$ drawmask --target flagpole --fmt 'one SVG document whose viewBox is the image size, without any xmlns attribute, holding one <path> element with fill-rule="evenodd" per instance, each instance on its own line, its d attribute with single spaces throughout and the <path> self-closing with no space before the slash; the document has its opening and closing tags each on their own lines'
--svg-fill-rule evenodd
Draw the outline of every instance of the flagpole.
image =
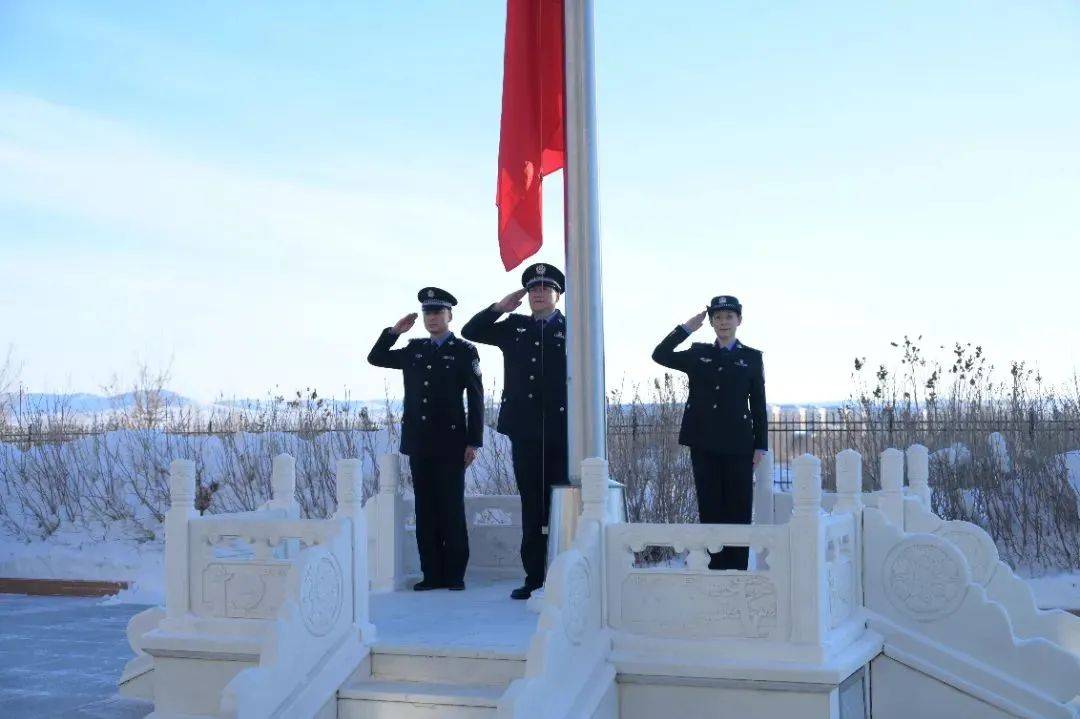
<svg viewBox="0 0 1080 719">
<path fill-rule="evenodd" d="M 582 460 L 593 457 L 606 459 L 606 399 L 601 259 L 597 173 L 593 25 L 593 0 L 564 0 L 566 112 L 566 162 L 564 191 L 567 285 L 568 450 L 570 480 L 580 486 Z"/>
</svg>

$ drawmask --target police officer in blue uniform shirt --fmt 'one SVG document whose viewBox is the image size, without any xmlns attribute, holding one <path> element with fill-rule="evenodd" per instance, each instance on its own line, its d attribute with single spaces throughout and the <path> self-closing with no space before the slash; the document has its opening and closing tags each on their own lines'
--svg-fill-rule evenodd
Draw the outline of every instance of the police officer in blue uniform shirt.
<svg viewBox="0 0 1080 719">
<path fill-rule="evenodd" d="M 736 332 L 742 321 L 742 306 L 734 296 L 714 296 L 706 309 L 669 333 L 654 350 L 652 360 L 666 367 L 687 373 L 689 380 L 689 394 L 682 420 L 679 443 L 690 448 L 701 523 L 750 524 L 752 508 L 753 468 L 767 449 L 767 418 L 762 353 L 737 341 Z M 711 555 L 710 569 L 747 569 L 748 547 L 724 549 Z M 693 343 L 688 350 L 674 350 L 703 324 L 707 316 L 717 339 L 710 343 Z"/>
<path fill-rule="evenodd" d="M 522 276 L 522 289 L 514 292 L 474 316 L 462 329 L 463 336 L 477 342 L 497 346 L 504 355 L 504 384 L 497 430 L 510 438 L 514 473 L 521 500 L 523 533 L 520 552 L 525 575 L 525 583 L 510 594 L 513 599 L 526 599 L 544 583 L 547 547 L 543 529 L 548 521 L 551 486 L 568 483 L 567 424 L 566 325 L 563 315 L 556 307 L 565 286 L 564 274 L 552 266 L 541 263 L 527 267 Z M 512 314 L 500 321 L 501 316 L 519 307 L 527 294 L 532 315 Z"/>
<path fill-rule="evenodd" d="M 415 495 L 416 535 L 423 578 L 412 589 L 420 591 L 442 588 L 462 591 L 469 554 L 464 501 L 465 470 L 474 460 L 483 438 L 484 398 L 478 353 L 474 345 L 455 336 L 448 328 L 457 300 L 448 292 L 436 287 L 426 287 L 418 293 L 429 338 L 410 340 L 404 348 L 392 349 L 399 336 L 412 328 L 418 315 L 411 313 L 383 331 L 368 356 L 369 363 L 379 367 L 403 370 L 404 404 L 400 451 L 409 457 Z M 463 407 L 463 393 L 467 396 L 468 414 Z"/>
</svg>

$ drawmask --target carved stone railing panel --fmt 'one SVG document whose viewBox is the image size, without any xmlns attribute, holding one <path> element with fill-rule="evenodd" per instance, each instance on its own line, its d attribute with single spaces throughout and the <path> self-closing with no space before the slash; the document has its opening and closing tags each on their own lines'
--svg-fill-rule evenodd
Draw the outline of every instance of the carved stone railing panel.
<svg viewBox="0 0 1080 719">
<path fill-rule="evenodd" d="M 328 544 L 348 529 L 341 520 L 266 519 L 248 514 L 243 516 L 222 515 L 192 519 L 189 524 L 191 607 L 192 615 L 203 617 L 271 620 L 276 616 L 286 596 L 288 576 L 295 559 L 307 549 Z"/>
<path fill-rule="evenodd" d="M 641 636 L 698 639 L 733 637 L 780 640 L 786 636 L 789 589 L 786 562 L 787 529 L 765 525 L 696 525 L 616 524 L 607 527 L 607 546 L 609 623 L 614 629 Z M 718 552 L 725 546 L 744 546 L 767 556 L 769 569 L 712 571 L 708 569 L 709 552 Z M 676 553 L 687 553 L 683 566 L 676 562 L 653 566 L 640 566 L 634 556 L 648 547 L 669 547 Z"/>
<path fill-rule="evenodd" d="M 829 517 L 826 521 L 826 550 L 825 579 L 827 586 L 828 625 L 830 629 L 836 628 L 852 615 L 861 602 L 855 575 L 859 570 L 858 566 L 856 524 L 855 517 L 851 514 L 842 514 Z"/>
</svg>

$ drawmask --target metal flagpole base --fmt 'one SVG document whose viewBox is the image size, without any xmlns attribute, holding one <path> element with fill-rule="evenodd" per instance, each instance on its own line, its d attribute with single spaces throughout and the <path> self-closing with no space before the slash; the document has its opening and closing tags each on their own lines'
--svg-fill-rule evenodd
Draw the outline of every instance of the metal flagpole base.
<svg viewBox="0 0 1080 719">
<path fill-rule="evenodd" d="M 557 485 L 551 487 L 551 499 L 547 538 L 548 542 L 546 567 L 550 567 L 556 557 L 571 546 L 576 532 L 576 527 L 581 511 L 581 487 L 574 485 Z"/>
</svg>

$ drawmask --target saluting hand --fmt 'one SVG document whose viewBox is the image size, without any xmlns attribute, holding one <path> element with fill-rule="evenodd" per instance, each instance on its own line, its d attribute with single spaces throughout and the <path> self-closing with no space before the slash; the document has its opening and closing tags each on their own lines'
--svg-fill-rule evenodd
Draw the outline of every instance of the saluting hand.
<svg viewBox="0 0 1080 719">
<path fill-rule="evenodd" d="M 707 314 L 707 310 L 696 314 L 686 321 L 683 325 L 691 334 L 701 327 Z"/>
<path fill-rule="evenodd" d="M 471 446 L 467 446 L 465 450 L 464 457 L 464 464 L 467 469 L 475 459 L 477 454 L 477 448 Z"/>
<path fill-rule="evenodd" d="M 413 312 L 400 319 L 391 329 L 391 333 L 395 335 L 400 335 L 410 330 L 418 317 L 418 313 Z"/>
<path fill-rule="evenodd" d="M 523 288 L 508 295 L 494 305 L 495 309 L 503 313 L 508 313 L 519 307 L 522 303 L 523 299 L 528 291 Z"/>
</svg>

